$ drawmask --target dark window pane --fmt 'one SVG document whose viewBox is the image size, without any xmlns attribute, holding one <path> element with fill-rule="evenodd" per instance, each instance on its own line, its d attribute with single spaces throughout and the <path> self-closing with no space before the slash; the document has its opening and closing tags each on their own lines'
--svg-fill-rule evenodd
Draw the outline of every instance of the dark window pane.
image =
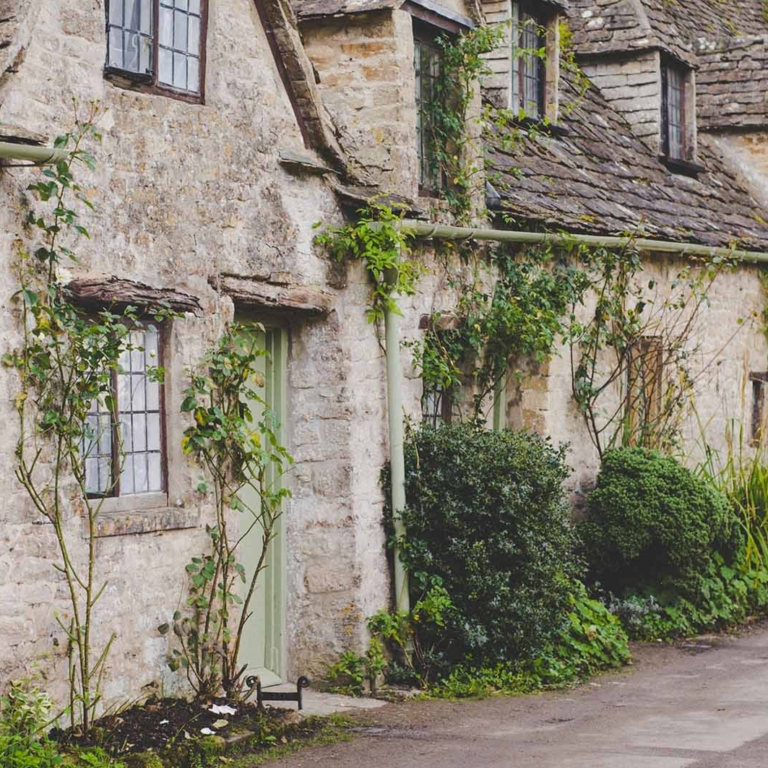
<svg viewBox="0 0 768 768">
<path fill-rule="evenodd" d="M 514 112 L 521 113 L 526 117 L 536 119 L 542 118 L 545 112 L 544 89 L 546 70 L 545 62 L 543 57 L 546 45 L 544 19 L 524 10 L 519 3 L 512 3 L 512 62 L 511 107 Z"/>
<path fill-rule="evenodd" d="M 433 129 L 431 116 L 432 106 L 436 98 L 436 82 L 439 77 L 441 66 L 441 50 L 436 44 L 417 37 L 414 42 L 415 97 L 417 117 L 417 152 L 419 167 L 419 184 L 429 189 L 439 189 L 442 185 L 441 174 L 436 155 L 436 139 Z"/>
<path fill-rule="evenodd" d="M 664 126 L 665 148 L 668 156 L 675 159 L 685 159 L 687 152 L 685 136 L 685 89 L 686 73 L 678 67 L 667 66 L 665 70 L 664 116 Z"/>
</svg>

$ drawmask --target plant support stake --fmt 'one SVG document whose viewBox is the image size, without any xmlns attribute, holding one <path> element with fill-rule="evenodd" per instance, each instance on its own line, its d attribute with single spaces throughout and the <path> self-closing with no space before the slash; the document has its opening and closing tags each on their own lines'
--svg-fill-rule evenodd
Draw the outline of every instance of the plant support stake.
<svg viewBox="0 0 768 768">
<path fill-rule="evenodd" d="M 405 483 L 404 436 L 402 397 L 402 378 L 400 356 L 398 317 L 388 306 L 384 312 L 385 327 L 386 361 L 391 478 L 391 501 L 396 539 L 400 540 L 407 533 L 399 514 L 406 504 Z M 410 612 L 409 598 L 408 575 L 400 556 L 399 546 L 394 549 L 394 573 L 396 608 L 400 612 Z"/>
</svg>

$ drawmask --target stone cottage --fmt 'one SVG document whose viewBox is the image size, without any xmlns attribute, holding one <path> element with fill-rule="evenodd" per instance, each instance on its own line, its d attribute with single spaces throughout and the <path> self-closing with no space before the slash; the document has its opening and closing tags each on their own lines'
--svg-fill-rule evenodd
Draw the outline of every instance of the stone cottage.
<svg viewBox="0 0 768 768">
<path fill-rule="evenodd" d="M 182 680 L 166 667 L 170 639 L 156 630 L 186 597 L 186 562 L 205 547 L 210 505 L 196 491 L 199 471 L 183 456 L 181 400 L 187 374 L 230 319 L 262 322 L 271 356 L 268 397 L 281 418 L 282 438 L 297 462 L 287 481 L 291 490 L 247 645 L 247 663 L 269 683 L 322 672 L 344 649 L 365 644 L 364 619 L 391 599 L 379 473 L 388 455 L 385 359 L 376 328 L 365 320 L 370 288 L 362 267 L 332 263 L 314 241 L 314 222 L 340 223 L 379 194 L 400 202 L 416 222 L 453 224 L 425 126 L 434 72 L 440 69 L 439 36 L 458 36 L 485 23 L 502 25 L 504 42 L 487 58 L 491 74 L 469 104 L 471 153 L 485 157 L 486 176 L 474 191 L 473 224 L 490 229 L 562 232 L 604 238 L 631 234 L 673 246 L 642 251 L 648 273 L 667 293 L 691 246 L 768 253 L 765 78 L 767 26 L 760 1 L 725 5 L 717 0 L 667 3 L 662 0 L 495 2 L 442 0 L 265 0 L 0 0 L 0 148 L 0 240 L 4 344 L 11 349 L 20 341 L 13 263 L 26 237 L 24 191 L 40 171 L 14 161 L 12 148 L 45 145 L 69 127 L 72 96 L 82 103 L 98 98 L 106 108 L 97 168 L 83 180 L 96 206 L 69 285 L 95 307 L 137 296 L 161 297 L 185 312 L 142 342 L 162 355 L 167 372 L 163 388 L 147 387 L 144 402 L 118 403 L 123 417 L 143 426 L 146 440 L 132 446 L 119 493 L 107 499 L 99 523 L 98 566 L 108 582 L 97 632 L 116 631 L 104 696 L 115 703 L 152 691 L 183 691 Z M 7 424 L 0 454 L 0 681 L 22 676 L 36 664 L 45 671 L 53 692 L 62 697 L 65 674 L 63 643 L 55 613 L 66 610 L 66 595 L 53 567 L 55 542 L 14 477 L 15 376 L 6 370 L 2 375 L 2 419 Z M 718 282 L 710 298 L 701 342 L 716 359 L 698 406 L 718 446 L 732 417 L 761 429 L 767 349 L 760 323 L 743 321 L 764 311 L 759 267 L 745 262 Z M 590 484 L 598 462 L 573 399 L 568 357 L 562 353 L 520 384 L 498 393 L 497 425 L 533 428 L 580 447 L 571 453 L 576 488 Z M 450 313 L 456 295 L 442 282 L 428 237 L 421 253 L 428 268 L 417 296 L 402 301 L 401 335 L 416 340 L 435 311 Z M 495 132 L 483 138 L 476 119 L 489 104 L 518 116 L 514 143 Z M 424 392 L 406 347 L 401 350 L 405 414 L 420 419 Z M 74 509 L 68 524 L 75 536 L 83 525 Z M 520 57 L 519 50 L 532 48 L 541 55 Z M 143 377 L 141 360 L 129 376 Z M 95 463 L 94 491 L 102 481 Z"/>
</svg>

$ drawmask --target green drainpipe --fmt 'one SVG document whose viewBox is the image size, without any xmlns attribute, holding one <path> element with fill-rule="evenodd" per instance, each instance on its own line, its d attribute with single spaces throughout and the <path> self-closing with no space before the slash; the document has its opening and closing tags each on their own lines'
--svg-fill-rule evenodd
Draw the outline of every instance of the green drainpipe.
<svg viewBox="0 0 768 768">
<path fill-rule="evenodd" d="M 70 154 L 65 150 L 20 143 L 6 142 L 0 142 L 0 158 L 27 161 L 37 165 L 51 164 L 67 160 Z"/>
<path fill-rule="evenodd" d="M 385 309 L 385 336 L 390 460 L 391 474 L 391 504 L 394 516 L 394 527 L 397 540 L 406 535 L 405 527 L 398 514 L 406 506 L 404 446 L 404 415 L 402 401 L 402 376 L 400 354 L 398 315 L 389 309 Z M 407 571 L 400 557 L 399 547 L 395 547 L 394 556 L 394 574 L 396 607 L 398 611 L 409 612 L 410 608 L 408 577 Z"/>
</svg>

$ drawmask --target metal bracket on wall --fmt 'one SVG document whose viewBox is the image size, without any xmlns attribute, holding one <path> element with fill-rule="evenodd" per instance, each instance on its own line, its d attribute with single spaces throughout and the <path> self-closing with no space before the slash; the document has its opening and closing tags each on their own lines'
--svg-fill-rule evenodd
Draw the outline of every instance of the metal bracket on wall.
<svg viewBox="0 0 768 768">
<path fill-rule="evenodd" d="M 303 710 L 303 689 L 310 687 L 310 679 L 304 676 L 299 677 L 296 684 L 296 692 L 265 692 L 262 687 L 259 676 L 250 676 L 246 678 L 246 684 L 251 690 L 256 686 L 257 700 L 257 704 L 261 707 L 265 701 L 297 701 L 298 710 Z"/>
</svg>

